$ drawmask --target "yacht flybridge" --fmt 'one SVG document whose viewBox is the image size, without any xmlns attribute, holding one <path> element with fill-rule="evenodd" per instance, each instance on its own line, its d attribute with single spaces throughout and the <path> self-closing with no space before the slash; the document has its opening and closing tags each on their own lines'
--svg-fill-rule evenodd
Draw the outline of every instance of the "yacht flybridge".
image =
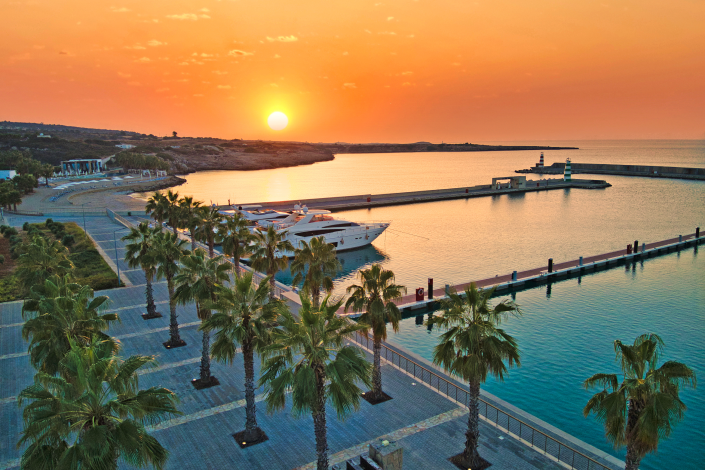
<svg viewBox="0 0 705 470">
<path fill-rule="evenodd" d="M 290 214 L 290 212 L 284 212 L 272 210 L 271 209 L 263 210 L 261 205 L 253 205 L 238 205 L 236 210 L 222 210 L 219 212 L 229 215 L 236 212 L 240 214 L 246 220 L 251 223 L 262 221 L 285 220 Z"/>
<path fill-rule="evenodd" d="M 331 212 L 327 210 L 310 210 L 304 206 L 303 209 L 296 209 L 283 220 L 275 220 L 263 219 L 258 221 L 256 227 L 266 228 L 272 226 L 279 232 L 284 234 L 284 239 L 290 241 L 294 247 L 298 248 L 302 240 L 308 242 L 315 237 L 323 236 L 326 242 L 334 245 L 337 251 L 343 251 L 362 247 L 370 244 L 385 231 L 389 224 L 384 222 L 360 223 L 337 219 L 330 216 Z M 294 252 L 278 253 L 282 256 L 293 257 Z"/>
</svg>

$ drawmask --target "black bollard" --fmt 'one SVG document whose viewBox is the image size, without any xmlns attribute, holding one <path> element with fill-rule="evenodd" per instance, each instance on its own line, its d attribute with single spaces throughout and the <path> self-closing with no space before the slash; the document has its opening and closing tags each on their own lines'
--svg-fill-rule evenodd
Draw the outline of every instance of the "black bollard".
<svg viewBox="0 0 705 470">
<path fill-rule="evenodd" d="M 696 227 L 695 237 L 696 239 L 700 237 L 700 227 Z"/>
<path fill-rule="evenodd" d="M 548 273 L 552 273 L 553 271 L 553 260 L 551 257 L 548 261 Z"/>
<path fill-rule="evenodd" d="M 428 278 L 428 300 L 433 299 L 433 278 Z"/>
<path fill-rule="evenodd" d="M 634 252 L 635 254 L 639 252 L 639 249 L 638 240 L 635 240 L 634 245 Z"/>
</svg>

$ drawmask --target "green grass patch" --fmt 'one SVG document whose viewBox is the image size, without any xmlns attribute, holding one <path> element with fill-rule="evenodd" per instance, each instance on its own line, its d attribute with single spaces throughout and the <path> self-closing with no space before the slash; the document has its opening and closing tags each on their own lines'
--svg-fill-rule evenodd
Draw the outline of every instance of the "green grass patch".
<svg viewBox="0 0 705 470">
<path fill-rule="evenodd" d="M 114 288 L 117 284 L 117 275 L 99 253 L 93 242 L 77 224 L 72 222 L 62 223 L 63 229 L 54 233 L 45 223 L 27 225 L 27 231 L 39 231 L 43 237 L 61 242 L 67 235 L 73 236 L 73 242 L 69 248 L 69 258 L 75 266 L 73 273 L 75 282 L 82 285 L 87 285 L 96 290 Z M 5 276 L 0 276 L 0 302 L 22 299 L 20 284 L 14 274 L 14 264 L 11 272 L 4 272 Z M 6 261 L 9 257 L 9 249 L 7 254 L 3 253 L 4 244 L 0 243 L 0 254 L 6 254 Z M 23 231 L 19 233 L 23 240 L 28 240 L 27 232 Z"/>
</svg>

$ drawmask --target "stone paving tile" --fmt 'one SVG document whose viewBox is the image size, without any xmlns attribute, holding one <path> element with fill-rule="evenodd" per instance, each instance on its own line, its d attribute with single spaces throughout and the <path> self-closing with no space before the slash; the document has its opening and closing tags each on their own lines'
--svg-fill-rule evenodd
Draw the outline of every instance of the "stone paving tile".
<svg viewBox="0 0 705 470">
<path fill-rule="evenodd" d="M 155 432 L 155 436 L 172 454 L 166 468 L 175 469 L 188 468 L 289 469 L 315 461 L 315 442 L 312 419 L 308 414 L 296 419 L 292 414 L 290 399 L 283 412 L 267 414 L 264 403 L 258 403 L 258 422 L 270 437 L 269 441 L 247 449 L 240 449 L 230 436 L 244 428 L 244 375 L 241 355 L 237 355 L 232 365 L 212 362 L 212 374 L 219 378 L 222 385 L 201 391 L 194 390 L 189 381 L 199 373 L 202 334 L 197 329 L 198 324 L 193 305 L 179 306 L 177 312 L 181 324 L 192 324 L 181 329 L 181 336 L 189 344 L 185 347 L 167 351 L 161 344 L 168 339 L 168 294 L 165 282 L 156 282 L 153 288 L 161 318 L 145 321 L 139 316 L 145 309 L 145 285 L 102 291 L 96 294 L 111 296 L 109 310 L 117 310 L 123 322 L 111 328 L 109 333 L 121 338 L 124 354 L 154 354 L 162 368 L 140 375 L 140 387 L 165 386 L 175 391 L 180 399 L 179 409 L 184 413 L 183 423 Z M 362 400 L 359 411 L 340 423 L 330 408 L 328 412 L 328 434 L 330 453 L 342 452 L 368 441 L 399 430 L 407 430 L 400 441 L 405 449 L 405 469 L 453 468 L 446 459 L 462 450 L 466 421 L 465 415 L 417 432 L 407 431 L 418 425 L 453 412 L 459 406 L 385 363 L 383 367 L 384 389 L 394 400 L 373 406 Z M 21 414 L 14 397 L 25 387 L 32 383 L 33 373 L 27 356 L 9 357 L 26 352 L 26 345 L 21 339 L 21 326 L 8 326 L 21 322 L 21 302 L 0 304 L 0 355 L 9 356 L 0 360 L 0 424 L 0 470 L 16 464 L 19 453 L 15 445 L 22 427 Z M 553 462 L 510 437 L 501 440 L 502 433 L 484 422 L 481 426 L 482 454 L 498 468 L 557 468 Z M 107 218 L 86 218 L 86 228 L 107 248 L 114 229 L 120 227 Z M 139 270 L 125 273 L 137 282 L 143 282 L 145 276 Z M 259 371 L 260 365 L 257 358 L 254 370 Z M 14 223 L 24 223 L 20 217 Z"/>
</svg>

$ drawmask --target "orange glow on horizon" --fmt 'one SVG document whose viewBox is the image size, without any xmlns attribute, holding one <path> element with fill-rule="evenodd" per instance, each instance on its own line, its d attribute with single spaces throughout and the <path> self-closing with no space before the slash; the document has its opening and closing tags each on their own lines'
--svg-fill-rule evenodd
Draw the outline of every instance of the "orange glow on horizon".
<svg viewBox="0 0 705 470">
<path fill-rule="evenodd" d="M 4 33 L 0 48 L 0 120 L 38 122 L 127 130 L 164 135 L 176 131 L 183 136 L 312 141 L 385 142 L 443 141 L 450 142 L 632 138 L 705 138 L 705 2 L 688 0 L 620 0 L 605 2 L 567 2 L 558 0 L 471 2 L 457 0 L 364 2 L 212 1 L 123 0 L 116 2 L 17 0 L 1 5 Z M 285 130 L 273 131 L 266 122 L 273 111 L 281 111 L 291 119 Z"/>
</svg>

